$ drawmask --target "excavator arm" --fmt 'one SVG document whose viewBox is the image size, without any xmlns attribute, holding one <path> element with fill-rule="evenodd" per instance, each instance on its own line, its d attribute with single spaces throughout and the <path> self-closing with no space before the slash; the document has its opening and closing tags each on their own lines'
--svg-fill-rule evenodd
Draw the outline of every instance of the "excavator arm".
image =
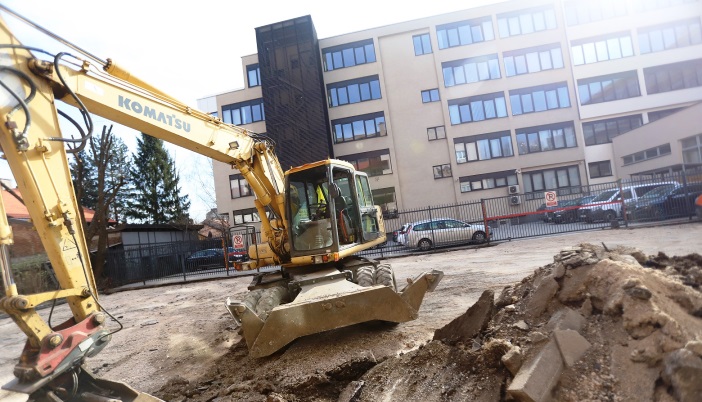
<svg viewBox="0 0 702 402">
<path fill-rule="evenodd" d="M 150 396 L 133 391 L 125 385 L 92 378 L 82 367 L 84 360 L 103 349 L 114 332 L 105 326 L 109 314 L 100 304 L 88 256 L 88 248 L 68 165 L 69 154 L 83 149 L 92 132 L 92 113 L 239 169 L 254 193 L 265 244 L 254 244 L 248 269 L 269 265 L 281 265 L 280 271 L 256 275 L 242 301 L 228 299 L 225 305 L 242 328 L 251 356 L 268 356 L 299 337 L 373 320 L 403 322 L 416 319 L 425 293 L 434 290 L 444 274 L 439 271 L 426 272 L 408 281 L 401 291 L 398 287 L 391 266 L 354 255 L 386 241 L 381 209 L 374 204 L 366 172 L 358 172 L 347 162 L 329 159 L 292 168 L 284 174 L 274 151 L 274 142 L 265 135 L 252 133 L 189 107 L 128 73 L 110 60 L 102 60 L 43 30 L 78 53 L 78 57 L 65 52 L 54 54 L 22 45 L 0 18 L 0 144 L 58 280 L 61 290 L 31 295 L 20 295 L 12 277 L 7 251 L 13 236 L 0 201 L 0 271 L 5 293 L 0 300 L 0 309 L 8 313 L 29 338 L 15 369 L 16 380 L 4 387 L 49 400 L 113 400 L 110 395 L 119 395 L 123 401 L 152 400 Z M 57 326 L 43 320 L 35 310 L 40 304 L 66 298 L 73 318 Z M 59 117 L 67 118 L 80 132 L 79 138 L 65 138 L 60 131 Z M 76 107 L 81 114 L 85 129 L 70 116 L 57 108 L 58 101 Z M 0 4 L 0 9 L 28 23 L 24 18 Z"/>
<path fill-rule="evenodd" d="M 0 300 L 0 309 L 7 313 L 29 338 L 15 370 L 16 379 L 8 388 L 28 393 L 36 391 L 67 373 L 76 373 L 84 358 L 100 351 L 108 342 L 112 333 L 105 325 L 107 315 L 100 305 L 89 259 L 89 253 L 68 164 L 68 154 L 84 148 L 92 129 L 90 112 L 232 166 L 241 172 L 256 195 L 256 205 L 263 220 L 262 226 L 273 252 L 258 264 L 280 263 L 286 256 L 287 231 L 285 227 L 284 176 L 270 139 L 227 124 L 205 113 L 192 109 L 140 80 L 111 62 L 63 53 L 52 55 L 37 49 L 24 46 L 15 38 L 4 21 L 0 19 L 0 114 L 3 122 L 0 131 L 0 146 L 12 171 L 32 221 L 41 239 L 62 290 L 30 295 L 20 295 L 12 277 L 7 250 L 12 243 L 12 232 L 0 201 L 0 273 L 4 286 L 4 296 Z M 86 127 L 77 139 L 64 138 L 60 133 L 58 101 L 77 107 L 83 116 Z M 66 298 L 73 318 L 59 325 L 52 325 L 40 317 L 36 310 L 40 304 Z M 267 211 L 277 218 L 269 222 Z M 1 10 L 17 15 L 1 5 Z"/>
</svg>

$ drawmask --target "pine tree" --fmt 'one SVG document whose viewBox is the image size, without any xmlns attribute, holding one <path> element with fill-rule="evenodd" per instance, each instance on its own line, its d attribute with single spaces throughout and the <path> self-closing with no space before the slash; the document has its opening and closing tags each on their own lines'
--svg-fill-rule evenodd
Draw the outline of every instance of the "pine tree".
<svg viewBox="0 0 702 402">
<path fill-rule="evenodd" d="M 154 224 L 175 223 L 185 223 L 189 221 L 188 211 L 190 204 L 187 195 L 180 196 L 179 176 L 170 157 L 161 140 L 142 133 L 141 137 L 137 142 L 137 153 L 133 156 L 134 166 L 131 173 L 136 187 L 127 215 L 132 218 L 141 222 Z"/>
</svg>

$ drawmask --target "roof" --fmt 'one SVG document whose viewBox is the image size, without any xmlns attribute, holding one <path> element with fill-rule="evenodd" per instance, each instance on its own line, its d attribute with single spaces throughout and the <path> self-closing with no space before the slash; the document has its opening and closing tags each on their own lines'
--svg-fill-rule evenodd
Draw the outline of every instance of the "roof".
<svg viewBox="0 0 702 402">
<path fill-rule="evenodd" d="M 163 232 L 168 232 L 197 231 L 203 228 L 203 225 L 198 225 L 190 224 L 186 225 L 182 224 L 123 224 L 118 226 L 115 230 L 121 232 L 143 232 L 147 231 L 156 232 L 154 231 Z"/>
<path fill-rule="evenodd" d="M 2 190 L 2 198 L 4 203 L 6 215 L 10 218 L 21 219 L 30 219 L 29 213 L 25 205 L 16 198 L 8 190 Z M 83 208 L 86 221 L 91 222 L 95 212 L 94 210 L 87 208 Z M 22 198 L 20 190 L 16 188 L 12 190 L 18 197 Z M 115 222 L 112 219 L 111 222 Z"/>
</svg>

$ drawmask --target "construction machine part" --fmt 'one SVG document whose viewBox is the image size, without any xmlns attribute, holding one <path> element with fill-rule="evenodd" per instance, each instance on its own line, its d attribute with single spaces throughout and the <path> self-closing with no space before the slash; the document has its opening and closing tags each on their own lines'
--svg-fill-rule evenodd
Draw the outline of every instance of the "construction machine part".
<svg viewBox="0 0 702 402">
<path fill-rule="evenodd" d="M 367 266 L 363 266 L 359 267 L 356 271 L 356 283 L 360 286 L 365 287 L 369 287 L 374 285 L 374 265 L 369 265 Z"/>
<path fill-rule="evenodd" d="M 288 289 L 300 289 L 293 302 L 278 304 L 265 314 L 258 314 L 250 303 L 228 299 L 225 305 L 236 321 L 242 325 L 243 333 L 251 356 L 256 358 L 270 355 L 300 337 L 374 320 L 400 323 L 415 320 L 418 316 L 418 311 L 426 292 L 433 291 L 443 276 L 443 272 L 435 270 L 421 274 L 412 280 L 408 280 L 408 284 L 401 292 L 396 292 L 392 287 L 380 284 L 366 287 L 352 282 L 347 274 L 332 268 L 299 275 L 292 275 L 293 279 L 288 285 Z M 387 277 L 387 270 L 383 268 L 383 278 Z"/>
<path fill-rule="evenodd" d="M 28 402 L 82 401 L 87 402 L 163 402 L 162 400 L 148 394 L 137 391 L 122 382 L 107 380 L 95 377 L 82 366 L 75 369 L 50 378 L 41 388 L 28 392 L 28 390 L 19 390 L 18 385 L 12 388 L 18 392 L 30 393 Z"/>
</svg>

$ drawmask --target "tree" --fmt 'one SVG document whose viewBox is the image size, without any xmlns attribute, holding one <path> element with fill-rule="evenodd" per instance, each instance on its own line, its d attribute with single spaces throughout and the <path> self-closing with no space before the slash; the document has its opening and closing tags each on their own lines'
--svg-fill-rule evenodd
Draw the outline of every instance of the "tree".
<svg viewBox="0 0 702 402">
<path fill-rule="evenodd" d="M 175 223 L 186 223 L 190 221 L 188 213 L 190 202 L 187 195 L 180 196 L 179 176 L 170 157 L 161 140 L 142 133 L 141 138 L 137 140 L 137 152 L 134 156 L 134 166 L 131 172 L 135 182 L 134 196 L 131 201 L 126 215 L 141 222 L 156 224 Z"/>
<path fill-rule="evenodd" d="M 103 126 L 102 134 L 98 137 L 94 136 L 90 137 L 87 149 L 79 152 L 71 166 L 74 179 L 74 186 L 80 206 L 94 210 L 93 218 L 84 230 L 86 238 L 89 244 L 97 236 L 96 252 L 93 264 L 93 274 L 99 281 L 103 276 L 104 265 L 108 241 L 108 231 L 111 207 L 121 195 L 123 190 L 129 181 L 130 161 L 125 151 L 126 147 L 121 139 L 112 134 L 112 127 Z M 86 222 L 84 209 L 80 208 L 82 221 Z"/>
</svg>

